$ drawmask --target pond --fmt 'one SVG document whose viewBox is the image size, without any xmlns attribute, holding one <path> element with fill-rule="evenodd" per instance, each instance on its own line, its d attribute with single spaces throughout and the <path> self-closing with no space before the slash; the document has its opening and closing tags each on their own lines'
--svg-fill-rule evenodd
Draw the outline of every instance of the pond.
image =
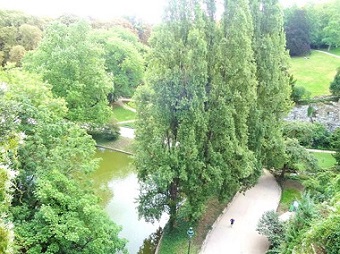
<svg viewBox="0 0 340 254">
<path fill-rule="evenodd" d="M 136 199 L 138 197 L 139 187 L 136 174 L 133 167 L 131 157 L 122 153 L 105 150 L 98 150 L 96 156 L 97 158 L 101 158 L 100 166 L 98 170 L 91 175 L 94 182 L 95 191 L 102 199 L 102 204 L 110 218 L 117 224 L 123 227 L 120 236 L 128 240 L 127 248 L 130 254 L 149 254 L 154 252 L 149 250 L 150 242 L 154 242 L 155 238 L 159 237 L 160 233 L 159 226 L 163 227 L 166 222 L 165 216 L 160 223 L 151 224 L 146 222 L 142 219 L 138 219 Z"/>
</svg>

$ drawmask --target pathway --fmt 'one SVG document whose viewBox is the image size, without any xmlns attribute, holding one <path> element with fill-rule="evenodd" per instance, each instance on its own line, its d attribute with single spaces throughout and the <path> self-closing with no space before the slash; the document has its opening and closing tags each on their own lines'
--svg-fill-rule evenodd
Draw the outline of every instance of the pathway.
<svg viewBox="0 0 340 254">
<path fill-rule="evenodd" d="M 135 135 L 134 133 L 134 129 L 124 127 L 120 127 L 120 134 L 122 137 L 131 138 L 129 139 L 134 139 Z"/>
<path fill-rule="evenodd" d="M 233 254 L 263 254 L 268 250 L 269 244 L 267 238 L 257 233 L 256 228 L 258 222 L 264 212 L 271 210 L 276 210 L 280 200 L 281 190 L 274 178 L 267 170 L 260 178 L 258 184 L 244 194 L 238 193 L 222 214 L 214 224 L 203 245 L 200 254 L 220 254 L 224 253 Z M 234 218 L 235 222 L 232 228 L 230 226 L 230 218 Z"/>
<path fill-rule="evenodd" d="M 311 149 L 305 149 L 311 152 L 327 153 L 333 154 L 337 153 L 335 152 L 337 151 L 325 150 Z"/>
<path fill-rule="evenodd" d="M 337 58 L 340 58 L 340 56 L 338 55 L 337 55 L 327 52 L 319 50 L 315 50 L 315 51 L 323 53 Z"/>
</svg>

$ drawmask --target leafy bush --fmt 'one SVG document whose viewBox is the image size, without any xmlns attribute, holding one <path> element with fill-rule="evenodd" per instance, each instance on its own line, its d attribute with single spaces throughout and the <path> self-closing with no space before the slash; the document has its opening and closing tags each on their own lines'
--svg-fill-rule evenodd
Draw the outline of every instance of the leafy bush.
<svg viewBox="0 0 340 254">
<path fill-rule="evenodd" d="M 105 124 L 103 125 L 92 125 L 88 128 L 87 133 L 92 136 L 93 139 L 98 140 L 105 140 L 110 141 L 115 140 L 118 138 L 119 134 L 119 129 L 117 125 L 113 124 Z"/>
<path fill-rule="evenodd" d="M 336 96 L 340 96 L 340 69 L 339 67 L 333 81 L 331 82 L 330 86 L 330 90 L 332 94 Z"/>
<path fill-rule="evenodd" d="M 304 88 L 305 87 L 299 86 L 294 86 L 292 87 L 291 100 L 294 101 L 296 103 L 300 102 L 304 100 L 309 100 L 311 96 L 311 93 Z"/>
<path fill-rule="evenodd" d="M 270 248 L 271 250 L 267 253 L 279 253 L 277 249 L 277 248 L 281 243 L 285 233 L 284 226 L 283 222 L 280 221 L 278 215 L 275 211 L 268 211 L 263 214 L 259 222 L 258 223 L 256 231 L 260 232 L 258 233 L 267 237 L 271 244 Z"/>
<path fill-rule="evenodd" d="M 327 130 L 325 126 L 319 123 L 315 123 L 295 121 L 289 121 L 284 124 L 283 129 L 283 135 L 289 138 L 293 138 L 297 139 L 302 146 L 321 149 L 326 149 L 330 148 L 330 139 L 331 133 Z"/>
</svg>

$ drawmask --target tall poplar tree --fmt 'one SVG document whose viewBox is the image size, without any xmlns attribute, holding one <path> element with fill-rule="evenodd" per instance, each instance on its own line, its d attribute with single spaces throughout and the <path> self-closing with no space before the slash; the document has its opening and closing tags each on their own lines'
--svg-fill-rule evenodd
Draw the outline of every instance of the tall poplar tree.
<svg viewBox="0 0 340 254">
<path fill-rule="evenodd" d="M 249 126 L 251 126 L 249 144 L 252 149 L 261 163 L 257 166 L 261 167 L 261 164 L 269 168 L 274 167 L 279 168 L 283 165 L 285 148 L 282 133 L 282 119 L 288 111 L 291 105 L 290 98 L 290 93 L 289 78 L 287 70 L 288 66 L 288 54 L 285 49 L 285 35 L 283 29 L 283 22 L 282 13 L 277 0 L 260 0 L 256 1 L 252 1 L 252 10 L 255 32 L 253 42 L 253 48 L 255 53 L 256 71 L 256 76 L 258 81 L 257 92 L 257 102 L 252 110 L 252 116 L 249 122 Z"/>
<path fill-rule="evenodd" d="M 204 23 L 199 5 L 194 1 L 183 0 L 179 1 L 171 1 L 162 25 L 158 29 L 150 42 L 152 49 L 149 63 L 148 84 L 140 90 L 137 100 L 139 114 L 137 123 L 136 140 L 137 144 L 136 161 L 138 176 L 142 186 L 139 202 L 139 213 L 149 220 L 159 219 L 163 211 L 170 214 L 170 226 L 174 225 L 179 206 L 184 200 L 191 218 L 197 218 L 203 208 L 204 198 L 207 194 L 205 190 L 212 182 L 203 160 L 203 154 L 204 136 L 207 130 L 204 114 L 204 104 L 206 100 L 205 87 L 207 80 L 207 64 L 206 60 L 207 48 L 203 27 Z"/>
</svg>

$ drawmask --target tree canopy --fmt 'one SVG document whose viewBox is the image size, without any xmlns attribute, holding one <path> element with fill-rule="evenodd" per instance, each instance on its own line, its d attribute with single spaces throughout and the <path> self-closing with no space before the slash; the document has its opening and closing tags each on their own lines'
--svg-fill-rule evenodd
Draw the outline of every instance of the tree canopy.
<svg viewBox="0 0 340 254">
<path fill-rule="evenodd" d="M 84 122 L 105 123 L 111 118 L 111 111 L 108 105 L 107 95 L 113 91 L 113 87 L 111 78 L 105 71 L 105 64 L 102 49 L 90 39 L 90 27 L 88 23 L 81 21 L 68 26 L 57 22 L 53 23 L 46 29 L 44 37 L 38 48 L 34 51 L 26 55 L 24 63 L 24 68 L 28 70 L 42 75 L 44 81 L 52 85 L 52 91 L 54 95 L 65 99 L 68 109 L 67 118 L 73 121 Z"/>
<path fill-rule="evenodd" d="M 38 77 L 16 70 L 6 73 L 0 72 L 0 80 L 5 82 L 8 89 L 1 100 L 2 105 L 9 103 L 13 104 L 11 115 L 6 111 L 0 111 L 2 117 L 13 117 L 17 126 L 17 133 L 25 133 L 23 142 L 17 147 L 16 160 L 10 158 L 10 166 L 17 170 L 17 175 L 12 181 L 14 186 L 11 192 L 12 201 L 7 210 L 14 225 L 14 232 L 16 236 L 13 246 L 16 251 L 22 253 L 115 253 L 124 250 L 125 240 L 119 239 L 118 235 L 120 228 L 111 221 L 99 205 L 99 200 L 93 193 L 90 184 L 86 180 L 86 174 L 96 169 L 97 161 L 92 159 L 95 151 L 94 141 L 77 124 L 64 120 L 67 110 L 65 101 L 60 98 L 54 98 L 51 91 L 52 86 L 43 83 Z"/>
<path fill-rule="evenodd" d="M 257 1 L 251 6 L 247 0 L 237 1 L 224 1 L 224 12 L 220 23 L 216 22 L 216 4 L 214 0 L 207 1 L 171 0 L 169 4 L 162 24 L 155 32 L 150 41 L 151 48 L 148 63 L 147 84 L 141 87 L 136 97 L 138 110 L 136 137 L 136 164 L 139 180 L 142 186 L 139 199 L 139 214 L 151 220 L 159 219 L 162 212 L 170 213 L 170 225 L 174 227 L 178 210 L 182 209 L 190 220 L 197 220 L 204 210 L 204 204 L 209 196 L 217 196 L 222 199 L 231 197 L 240 189 L 245 189 L 255 184 L 262 170 L 262 165 L 280 165 L 279 160 L 285 152 L 281 129 L 281 120 L 289 108 L 289 79 L 286 71 L 287 59 L 281 12 L 276 1 Z"/>
</svg>

